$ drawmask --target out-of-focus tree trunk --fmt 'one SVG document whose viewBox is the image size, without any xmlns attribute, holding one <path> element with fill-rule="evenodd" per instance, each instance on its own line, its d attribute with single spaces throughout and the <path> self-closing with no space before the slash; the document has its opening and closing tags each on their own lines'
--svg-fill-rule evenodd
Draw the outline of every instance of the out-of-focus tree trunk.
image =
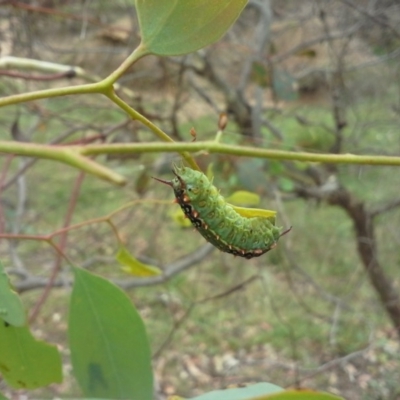
<svg viewBox="0 0 400 400">
<path fill-rule="evenodd" d="M 379 261 L 377 253 L 377 247 L 373 219 L 370 213 L 366 208 L 364 203 L 358 200 L 344 189 L 339 189 L 329 197 L 328 202 L 333 205 L 337 205 L 341 207 L 345 210 L 352 220 L 356 236 L 358 253 L 371 283 L 379 296 L 383 306 L 389 317 L 400 339 L 400 298 L 389 277 L 388 277 Z"/>
</svg>

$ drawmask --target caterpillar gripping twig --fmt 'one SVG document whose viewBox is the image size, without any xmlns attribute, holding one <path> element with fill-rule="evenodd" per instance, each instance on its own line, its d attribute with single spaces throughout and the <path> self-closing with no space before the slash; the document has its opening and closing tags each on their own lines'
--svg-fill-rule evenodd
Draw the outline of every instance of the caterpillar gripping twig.
<svg viewBox="0 0 400 400">
<path fill-rule="evenodd" d="M 274 218 L 256 217 L 245 217 L 236 212 L 233 206 L 227 203 L 216 188 L 203 173 L 186 167 L 175 167 L 173 171 L 175 177 L 171 182 L 156 178 L 155 179 L 173 188 L 176 199 L 185 214 L 204 238 L 220 250 L 231 254 L 249 259 L 260 256 L 275 247 L 280 237 L 289 232 L 291 228 L 281 233 L 281 228 L 275 226 Z"/>
</svg>

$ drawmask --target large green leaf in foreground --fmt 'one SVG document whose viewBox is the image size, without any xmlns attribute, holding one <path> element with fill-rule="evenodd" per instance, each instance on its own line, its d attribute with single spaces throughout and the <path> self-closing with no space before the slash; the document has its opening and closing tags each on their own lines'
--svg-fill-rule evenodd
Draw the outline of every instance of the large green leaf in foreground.
<svg viewBox="0 0 400 400">
<path fill-rule="evenodd" d="M 1 262 L 0 263 L 0 319 L 2 319 L 9 324 L 15 326 L 21 327 L 25 325 L 26 321 L 26 314 L 20 298 L 17 293 L 12 290 L 9 281 L 8 277 Z"/>
<path fill-rule="evenodd" d="M 189 400 L 245 400 L 253 398 L 258 396 L 280 392 L 284 390 L 278 386 L 268 383 L 259 383 L 240 388 L 236 388 L 221 390 L 214 391 L 198 396 Z"/>
<path fill-rule="evenodd" d="M 153 387 L 150 349 L 144 325 L 138 313 L 125 293 L 109 281 L 79 268 L 74 268 L 75 280 L 71 297 L 69 321 L 69 338 L 72 362 L 75 376 L 86 396 L 119 399 L 129 399 L 152 400 Z"/>
<path fill-rule="evenodd" d="M 301 390 L 289 390 L 282 392 L 270 395 L 263 396 L 251 398 L 247 400 L 344 400 L 343 398 L 327 393 L 313 391 L 304 389 L 305 390 L 299 389 Z"/>
<path fill-rule="evenodd" d="M 193 52 L 215 42 L 222 37 L 238 17 L 246 4 L 248 0 L 135 0 L 142 38 L 142 45 L 153 54 L 164 55 L 178 55 Z"/>
<path fill-rule="evenodd" d="M 8 384 L 15 388 L 19 388 L 32 389 L 45 386 L 55 382 L 60 383 L 62 379 L 61 357 L 56 347 L 35 339 L 27 326 L 21 327 L 15 327 L 1 320 L 0 321 L 0 370 Z"/>
<path fill-rule="evenodd" d="M 268 383 L 258 383 L 242 388 L 238 388 L 214 391 L 187 400 L 344 400 L 336 396 L 326 393 L 320 393 L 309 390 L 288 390 L 286 391 L 275 385 Z M 173 397 L 168 400 L 185 400 L 179 397 Z"/>
</svg>

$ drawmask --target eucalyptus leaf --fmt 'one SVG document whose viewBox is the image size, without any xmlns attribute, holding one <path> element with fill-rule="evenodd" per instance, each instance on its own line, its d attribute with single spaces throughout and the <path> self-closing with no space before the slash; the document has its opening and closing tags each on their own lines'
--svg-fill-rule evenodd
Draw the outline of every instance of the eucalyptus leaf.
<svg viewBox="0 0 400 400">
<path fill-rule="evenodd" d="M 1 262 L 0 263 L 0 324 L 2 320 L 13 326 L 21 327 L 25 325 L 26 321 L 26 313 L 20 298 L 17 293 L 12 290 L 10 284 L 9 279 L 7 275 Z"/>
<path fill-rule="evenodd" d="M 27 326 L 21 327 L 16 327 L 0 320 L 0 371 L 9 385 L 15 388 L 33 389 L 46 386 L 52 383 L 60 383 L 62 379 L 61 357 L 56 346 L 35 339 Z"/>
<path fill-rule="evenodd" d="M 342 398 L 328 393 L 318 392 L 314 391 L 305 389 L 301 389 L 297 390 L 289 390 L 271 395 L 261 396 L 245 399 L 248 400 L 345 400 Z"/>
<path fill-rule="evenodd" d="M 138 277 L 143 277 L 156 276 L 162 274 L 162 271 L 158 268 L 154 266 L 143 263 L 132 256 L 129 251 L 125 247 L 121 245 L 118 251 L 116 256 L 116 260 L 122 265 L 123 265 L 122 270 L 126 272 L 131 275 Z"/>
<path fill-rule="evenodd" d="M 261 209 L 251 208 L 239 207 L 231 205 L 236 212 L 242 216 L 247 218 L 260 217 L 269 219 L 273 224 L 275 224 L 276 216 L 277 212 L 273 210 Z"/>
<path fill-rule="evenodd" d="M 259 204 L 260 202 L 260 196 L 256 193 L 248 191 L 240 190 L 236 191 L 226 198 L 226 201 L 232 204 L 237 205 L 255 206 Z"/>
<path fill-rule="evenodd" d="M 175 210 L 170 213 L 171 219 L 179 226 L 183 228 L 187 228 L 192 227 L 192 224 L 190 220 L 186 217 L 181 208 L 176 208 Z"/>
<path fill-rule="evenodd" d="M 74 274 L 75 278 L 71 297 L 68 334 L 74 374 L 86 396 L 100 397 L 118 399 L 129 399 L 152 400 L 153 396 L 153 383 L 150 348 L 144 325 L 140 316 L 125 293 L 119 288 L 107 280 L 82 269 L 74 267 Z"/>
<path fill-rule="evenodd" d="M 282 391 L 283 389 L 273 384 L 269 383 L 258 383 L 241 388 L 227 389 L 223 390 L 213 391 L 191 399 L 189 400 L 248 400 L 253 398 L 256 396 L 269 395 L 267 394 L 276 393 Z"/>
<path fill-rule="evenodd" d="M 135 0 L 142 39 L 142 47 L 154 54 L 166 56 L 186 54 L 200 49 L 217 41 L 223 36 L 240 14 L 248 0 L 167 0 Z"/>
</svg>

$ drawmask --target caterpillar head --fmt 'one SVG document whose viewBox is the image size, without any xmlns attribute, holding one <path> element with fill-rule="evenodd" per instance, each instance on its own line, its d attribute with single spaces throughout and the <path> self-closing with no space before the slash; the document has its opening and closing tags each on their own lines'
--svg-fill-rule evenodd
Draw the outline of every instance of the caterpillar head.
<svg viewBox="0 0 400 400">
<path fill-rule="evenodd" d="M 186 188 L 186 184 L 185 182 L 179 173 L 181 169 L 175 166 L 172 172 L 173 172 L 175 176 L 171 181 L 169 181 L 154 177 L 152 178 L 154 179 L 171 187 L 172 187 L 175 193 L 180 193 Z M 184 170 L 184 166 L 182 169 Z"/>
<path fill-rule="evenodd" d="M 158 181 L 167 185 L 173 188 L 175 192 L 185 189 L 197 191 L 196 189 L 198 185 L 197 179 L 203 180 L 204 174 L 199 171 L 196 171 L 189 168 L 184 167 L 180 167 L 174 166 L 173 173 L 176 177 L 170 181 L 168 181 L 154 177 L 153 178 Z"/>
</svg>

